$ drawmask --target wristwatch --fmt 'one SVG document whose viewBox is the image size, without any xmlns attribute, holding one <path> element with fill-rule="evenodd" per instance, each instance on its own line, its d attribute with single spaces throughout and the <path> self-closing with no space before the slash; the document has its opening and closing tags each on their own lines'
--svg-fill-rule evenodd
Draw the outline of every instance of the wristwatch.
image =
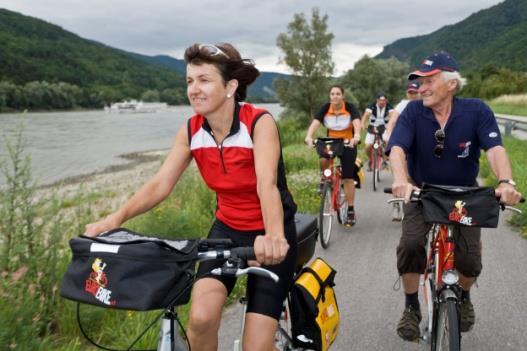
<svg viewBox="0 0 527 351">
<path fill-rule="evenodd" d="M 498 184 L 505 183 L 512 185 L 514 187 L 516 187 L 516 182 L 511 179 L 502 179 L 498 181 Z"/>
</svg>

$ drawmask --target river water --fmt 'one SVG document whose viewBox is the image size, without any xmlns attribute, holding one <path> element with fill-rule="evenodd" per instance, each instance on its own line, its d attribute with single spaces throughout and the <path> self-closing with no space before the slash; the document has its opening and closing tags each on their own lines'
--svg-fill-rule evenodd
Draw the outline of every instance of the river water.
<svg viewBox="0 0 527 351">
<path fill-rule="evenodd" d="M 24 126 L 24 137 L 26 141 L 25 152 L 31 156 L 32 171 L 35 179 L 39 185 L 49 184 L 69 177 L 102 171 L 110 166 L 131 162 L 119 156 L 136 152 L 169 149 L 178 129 L 192 114 L 191 106 L 175 106 L 156 113 L 108 113 L 102 111 L 61 112 L 14 114 L 0 114 L 0 160 L 6 160 L 7 151 L 5 144 L 6 138 L 12 138 L 21 122 Z M 259 107 L 265 108 L 274 116 L 278 116 L 283 109 L 277 104 L 255 104 Z M 0 176 L 0 186 L 6 183 L 4 177 Z"/>
</svg>

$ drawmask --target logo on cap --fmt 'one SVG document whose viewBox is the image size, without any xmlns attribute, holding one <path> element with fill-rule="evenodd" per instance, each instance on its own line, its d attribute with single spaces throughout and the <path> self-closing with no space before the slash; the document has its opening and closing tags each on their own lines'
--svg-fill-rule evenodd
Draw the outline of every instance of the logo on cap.
<svg viewBox="0 0 527 351">
<path fill-rule="evenodd" d="M 425 65 L 431 66 L 433 65 L 433 61 L 431 60 L 426 60 L 422 63 Z"/>
</svg>

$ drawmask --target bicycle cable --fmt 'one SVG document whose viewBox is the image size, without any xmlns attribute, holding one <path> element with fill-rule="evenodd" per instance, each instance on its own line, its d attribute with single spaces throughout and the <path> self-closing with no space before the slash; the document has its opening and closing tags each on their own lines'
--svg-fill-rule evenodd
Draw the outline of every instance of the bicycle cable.
<svg viewBox="0 0 527 351">
<path fill-rule="evenodd" d="M 194 285 L 190 284 L 182 290 L 169 304 L 167 308 L 163 309 L 163 311 L 156 316 L 152 321 L 139 335 L 130 345 L 127 349 L 115 349 L 104 346 L 98 344 L 89 337 L 83 327 L 81 322 L 80 315 L 80 303 L 77 303 L 77 321 L 81 332 L 85 339 L 98 348 L 109 351 L 131 351 L 134 346 L 154 324 L 165 314 L 167 310 L 173 308 L 174 303 L 190 288 Z M 184 336 L 187 343 L 188 350 L 191 351 L 190 344 L 186 333 L 180 319 L 176 317 L 175 319 L 177 322 Z M 156 351 L 156 349 L 139 349 L 134 351 Z"/>
</svg>

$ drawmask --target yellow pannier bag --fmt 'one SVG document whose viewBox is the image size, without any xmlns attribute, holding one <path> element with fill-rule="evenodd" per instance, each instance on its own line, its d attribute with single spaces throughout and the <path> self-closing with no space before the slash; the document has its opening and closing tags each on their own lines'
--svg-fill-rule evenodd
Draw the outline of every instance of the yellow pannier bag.
<svg viewBox="0 0 527 351">
<path fill-rule="evenodd" d="M 323 260 L 317 257 L 310 265 L 303 268 L 297 276 L 290 294 L 290 308 L 292 325 L 293 343 L 295 347 L 299 347 L 317 351 L 323 351 L 328 350 L 337 337 L 339 326 L 340 317 L 334 289 L 334 278 L 337 272 Z"/>
<path fill-rule="evenodd" d="M 363 165 L 362 161 L 358 158 L 357 157 L 355 163 L 354 168 L 354 172 L 353 177 L 355 184 L 356 188 L 361 188 L 362 184 L 364 184 L 365 178 L 364 170 L 363 169 Z"/>
</svg>

